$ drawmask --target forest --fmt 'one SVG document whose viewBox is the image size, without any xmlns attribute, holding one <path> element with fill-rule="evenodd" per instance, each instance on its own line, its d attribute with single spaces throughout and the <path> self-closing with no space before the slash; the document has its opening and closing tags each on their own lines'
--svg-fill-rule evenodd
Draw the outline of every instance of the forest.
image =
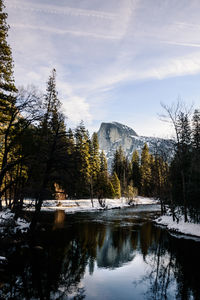
<svg viewBox="0 0 200 300">
<path fill-rule="evenodd" d="M 74 130 L 67 127 L 66 117 L 63 113 L 62 105 L 56 86 L 56 69 L 52 70 L 47 80 L 46 91 L 40 92 L 38 88 L 32 86 L 26 87 L 16 87 L 13 71 L 14 67 L 11 49 L 7 41 L 9 27 L 3 1 L 0 0 L 0 209 L 8 207 L 18 214 L 24 209 L 24 199 L 35 199 L 35 217 L 32 223 L 34 227 L 44 199 L 57 199 L 60 194 L 71 199 L 89 198 L 92 202 L 96 197 L 103 206 L 103 198 L 114 198 L 127 197 L 131 201 L 137 195 L 160 198 L 162 214 L 170 209 L 174 220 L 177 220 L 180 213 L 184 214 L 185 221 L 200 223 L 200 109 L 196 108 L 191 110 L 185 108 L 178 103 L 174 106 L 162 105 L 174 128 L 175 136 L 171 151 L 172 154 L 170 158 L 168 153 L 164 153 L 156 146 L 154 153 L 150 153 L 146 143 L 140 156 L 137 151 L 133 151 L 132 160 L 128 161 L 121 147 L 115 151 L 111 175 L 108 171 L 106 156 L 104 152 L 99 150 L 97 132 L 90 136 L 82 121 Z"/>
</svg>

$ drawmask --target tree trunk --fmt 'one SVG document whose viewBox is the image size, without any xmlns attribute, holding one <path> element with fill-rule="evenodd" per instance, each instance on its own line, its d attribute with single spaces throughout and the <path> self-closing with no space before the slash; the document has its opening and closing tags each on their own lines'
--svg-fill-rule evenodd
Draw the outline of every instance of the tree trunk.
<svg viewBox="0 0 200 300">
<path fill-rule="evenodd" d="M 182 187 L 183 200 L 184 206 L 184 221 L 187 222 L 188 222 L 187 211 L 187 204 L 186 193 L 185 178 L 183 170 L 181 171 Z"/>
</svg>

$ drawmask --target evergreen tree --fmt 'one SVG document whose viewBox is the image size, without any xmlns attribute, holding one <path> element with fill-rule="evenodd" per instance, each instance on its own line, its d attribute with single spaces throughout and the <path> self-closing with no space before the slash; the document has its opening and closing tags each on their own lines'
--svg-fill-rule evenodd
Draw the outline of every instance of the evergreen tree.
<svg viewBox="0 0 200 300">
<path fill-rule="evenodd" d="M 120 145 L 119 149 L 117 149 L 114 155 L 113 163 L 112 168 L 112 174 L 116 173 L 120 181 L 122 195 L 124 195 L 130 180 L 131 180 L 131 165 L 126 157 L 125 156 L 122 148 Z"/>
<path fill-rule="evenodd" d="M 38 197 L 43 200 L 47 197 L 52 197 L 52 193 L 55 191 L 53 187 L 55 182 L 60 183 L 60 177 L 64 160 L 66 155 L 66 148 L 67 144 L 66 135 L 66 130 L 64 122 L 64 116 L 61 112 L 61 103 L 58 98 L 58 94 L 56 88 L 56 71 L 57 70 L 53 69 L 49 77 L 47 84 L 46 94 L 44 96 L 44 100 L 43 104 L 44 114 L 43 118 L 40 124 L 39 132 L 38 132 L 40 140 L 39 149 L 39 154 L 38 152 L 41 174 L 41 179 L 39 176 L 38 178 L 41 184 L 37 183 L 39 187 L 39 192 Z"/>
<path fill-rule="evenodd" d="M 193 147 L 195 150 L 196 151 L 200 152 L 200 110 L 197 110 L 197 108 L 194 112 L 193 118 L 193 122 L 192 139 Z"/>
<path fill-rule="evenodd" d="M 149 153 L 149 149 L 146 143 L 145 144 L 142 150 L 141 157 L 141 166 L 140 170 L 141 176 L 141 191 L 142 195 L 147 196 L 151 195 L 150 194 L 151 184 L 151 157 Z"/>
<path fill-rule="evenodd" d="M 35 163 L 38 167 L 38 170 L 36 170 L 37 176 L 38 174 L 36 181 L 33 183 L 37 192 L 36 197 L 37 201 L 36 202 L 35 214 L 32 221 L 31 225 L 31 229 L 34 230 L 41 207 L 44 199 L 52 198 L 55 191 L 55 183 L 59 184 L 64 185 L 63 180 L 64 176 L 62 176 L 63 174 L 64 163 L 63 162 L 66 156 L 67 149 L 66 130 L 64 122 L 64 115 L 60 112 L 61 104 L 57 96 L 56 83 L 56 71 L 54 68 L 48 80 L 46 93 L 44 99 L 44 115 L 40 125 L 39 132 L 39 147 Z M 32 172 L 33 176 L 35 174 Z"/>
<path fill-rule="evenodd" d="M 140 169 L 140 161 L 139 154 L 137 150 L 136 149 L 133 153 L 131 162 L 132 168 L 132 178 L 134 187 L 135 187 L 140 191 L 141 180 Z"/>
<path fill-rule="evenodd" d="M 107 173 L 105 172 L 100 172 L 98 175 L 97 179 L 96 192 L 97 197 L 101 206 L 104 206 L 101 204 L 103 204 L 102 200 L 105 198 L 113 198 L 115 197 L 115 193 L 114 188 L 110 179 L 109 178 Z"/>
<path fill-rule="evenodd" d="M 97 177 L 96 186 L 96 192 L 95 192 L 99 200 L 103 198 L 114 198 L 115 196 L 115 194 L 113 186 L 111 181 L 109 177 L 107 166 L 107 160 L 105 155 L 103 151 L 101 151 L 100 156 L 100 170 Z M 101 201 L 100 204 L 101 206 Z"/>
<path fill-rule="evenodd" d="M 26 132 L 28 131 L 31 124 L 39 118 L 39 100 L 34 90 L 17 90 L 14 83 L 12 55 L 10 47 L 7 42 L 8 32 L 9 27 L 7 24 L 7 15 L 4 11 L 4 5 L 2 0 L 0 0 L 0 209 L 1 207 L 1 198 L 5 193 L 5 198 L 9 190 L 11 196 L 14 200 L 11 205 L 15 205 L 17 202 L 17 194 L 22 185 L 24 171 L 30 152 L 24 151 L 27 147 L 24 142 L 27 136 Z"/>
<path fill-rule="evenodd" d="M 93 200 L 94 192 L 96 191 L 97 187 L 97 178 L 100 171 L 100 160 L 99 149 L 98 138 L 97 133 L 93 133 L 90 146 L 90 166 L 91 170 L 90 183 L 90 194 L 92 202 L 92 206 L 93 204 Z"/>
<path fill-rule="evenodd" d="M 133 184 L 129 184 L 131 185 L 128 185 L 126 193 L 126 198 L 128 199 L 128 203 L 131 204 L 135 196 L 136 197 L 138 195 L 138 191 L 137 188 L 133 187 Z"/>
<path fill-rule="evenodd" d="M 165 210 L 165 205 L 164 205 L 169 197 L 169 192 L 170 188 L 169 183 L 169 167 L 167 162 L 165 162 L 163 158 L 159 155 L 156 155 L 152 156 L 151 154 L 151 160 L 150 164 L 151 168 L 151 180 L 150 189 L 151 191 L 150 196 L 152 196 L 156 198 L 159 198 L 161 203 L 161 210 L 163 214 Z"/>
<path fill-rule="evenodd" d="M 1 199 L 3 192 L 3 182 L 5 178 L 6 174 L 6 167 L 8 163 L 9 155 L 9 149 L 8 149 L 10 130 L 11 125 L 13 122 L 13 110 L 15 110 L 15 98 L 14 94 L 16 90 L 14 83 L 13 74 L 13 66 L 12 55 L 10 47 L 7 42 L 8 32 L 9 27 L 7 24 L 7 15 L 4 11 L 5 7 L 4 6 L 3 0 L 0 0 L 0 154 L 0 210 L 1 208 Z"/>
<path fill-rule="evenodd" d="M 100 171 L 102 172 L 106 172 L 107 173 L 108 172 L 108 168 L 107 161 L 104 151 L 102 150 L 100 154 Z"/>
<path fill-rule="evenodd" d="M 76 172 L 76 196 L 81 197 L 89 197 L 90 195 L 90 182 L 91 176 L 90 155 L 90 145 L 89 134 L 86 130 L 84 125 L 82 121 L 81 124 L 76 128 L 75 133 L 75 150 Z"/>
<path fill-rule="evenodd" d="M 116 172 L 114 172 L 112 176 L 111 180 L 115 195 L 116 198 L 120 198 L 121 196 L 121 192 L 120 181 L 118 177 Z"/>
<path fill-rule="evenodd" d="M 176 164 L 178 168 L 176 174 L 178 179 L 179 177 L 180 179 L 180 184 L 182 200 L 179 195 L 175 192 L 179 189 L 174 186 L 175 190 L 174 188 L 173 192 L 175 196 L 174 199 L 183 202 L 183 209 L 185 221 L 186 223 L 188 219 L 187 215 L 188 203 L 189 194 L 190 192 L 189 185 L 190 187 L 191 171 L 191 131 L 190 124 L 188 116 L 188 114 L 181 112 L 179 113 L 177 125 L 178 130 L 179 140 L 177 144 L 176 161 L 177 159 Z"/>
<path fill-rule="evenodd" d="M 94 133 L 93 133 L 91 141 L 91 167 L 92 177 L 95 179 L 100 170 L 100 161 L 99 148 L 98 137 L 96 132 Z"/>
<path fill-rule="evenodd" d="M 10 100 L 13 100 L 12 95 L 13 92 L 16 92 L 16 88 L 14 83 L 13 72 L 13 64 L 11 48 L 7 42 L 8 33 L 9 27 L 7 24 L 7 15 L 4 11 L 5 7 L 4 6 L 4 1 L 0 0 L 0 102 L 1 100 L 0 105 L 1 110 L 0 111 L 2 112 L 5 106 L 5 102 L 10 102 Z"/>
<path fill-rule="evenodd" d="M 185 151 L 188 145 L 189 147 L 191 143 L 191 130 L 190 123 L 189 119 L 188 114 L 181 112 L 180 113 L 178 117 L 177 123 L 177 127 L 179 139 L 177 147 L 180 148 L 179 151 Z"/>
<path fill-rule="evenodd" d="M 75 142 L 74 135 L 71 129 L 69 129 L 66 134 L 66 156 L 64 160 L 64 166 L 65 170 L 64 175 L 64 186 L 67 194 L 69 198 L 73 198 L 75 196 L 76 190 L 75 192 L 76 187 L 75 183 L 76 179 L 76 175 L 75 160 L 76 156 L 75 155 Z"/>
<path fill-rule="evenodd" d="M 198 221 L 198 220 L 200 213 L 200 204 L 198 198 L 199 200 L 200 190 L 200 110 L 195 109 L 192 122 L 192 145 L 193 149 L 192 150 L 191 166 L 191 170 L 190 191 L 190 198 L 191 206 L 190 210 L 194 221 Z"/>
</svg>

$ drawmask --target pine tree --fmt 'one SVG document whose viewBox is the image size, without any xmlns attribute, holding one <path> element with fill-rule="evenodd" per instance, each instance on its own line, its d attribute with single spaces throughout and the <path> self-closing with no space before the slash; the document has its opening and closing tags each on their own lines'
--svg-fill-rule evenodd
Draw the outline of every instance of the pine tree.
<svg viewBox="0 0 200 300">
<path fill-rule="evenodd" d="M 189 187 L 191 176 L 191 150 L 190 152 L 191 146 L 191 130 L 188 115 L 181 112 L 179 116 L 178 120 L 179 140 L 178 149 L 179 169 L 181 178 L 182 194 L 183 203 L 184 209 L 184 215 L 185 221 L 186 223 L 188 219 L 187 214 L 188 205 L 189 191 Z"/>
<path fill-rule="evenodd" d="M 15 92 L 16 92 L 16 88 L 14 83 L 13 72 L 13 65 L 12 54 L 11 49 L 7 42 L 8 33 L 9 27 L 7 24 L 7 15 L 4 11 L 5 7 L 4 6 L 3 0 L 0 0 L 0 96 L 1 104 L 2 106 L 2 102 L 8 101 L 9 102 L 10 93 Z M 4 108 L 4 104 L 3 102 L 3 106 Z"/>
<path fill-rule="evenodd" d="M 42 178 L 40 181 L 42 185 L 39 192 L 39 198 L 42 198 L 42 200 L 46 197 L 51 195 L 52 193 L 50 186 L 55 186 L 53 181 L 57 181 L 58 184 L 60 184 L 60 176 L 63 164 L 62 160 L 64 161 L 66 154 L 67 143 L 66 134 L 66 130 L 64 122 L 64 116 L 61 112 L 61 103 L 58 98 L 58 94 L 56 88 L 56 71 L 54 68 L 51 73 L 47 82 L 47 86 L 46 93 L 44 96 L 43 108 L 44 110 L 44 115 L 40 125 L 39 136 L 40 134 L 40 149 L 39 154 L 41 170 L 41 174 Z M 40 184 L 37 185 L 40 186 Z"/>
<path fill-rule="evenodd" d="M 194 112 L 193 118 L 193 122 L 192 126 L 193 124 L 192 136 L 192 140 L 194 149 L 198 151 L 199 153 L 200 151 L 200 110 L 197 110 L 197 108 Z"/>
<path fill-rule="evenodd" d="M 191 130 L 190 123 L 189 119 L 188 114 L 181 112 L 180 113 L 178 117 L 177 123 L 177 127 L 179 139 L 179 143 L 177 146 L 179 147 L 180 145 L 180 149 L 177 150 L 181 151 L 185 151 L 191 143 Z"/>
<path fill-rule="evenodd" d="M 112 174 L 116 173 L 120 181 L 122 195 L 126 194 L 125 193 L 130 180 L 131 180 L 131 165 L 128 160 L 126 156 L 125 158 L 124 152 L 121 146 L 117 149 L 114 155 L 113 163 L 112 168 Z"/>
<path fill-rule="evenodd" d="M 4 11 L 5 7 L 4 6 L 3 0 L 0 0 L 0 154 L 0 210 L 1 208 L 1 198 L 4 192 L 5 178 L 7 172 L 11 167 L 9 154 L 10 152 L 10 138 L 12 126 L 17 114 L 15 105 L 16 101 L 15 97 L 15 93 L 17 90 L 14 83 L 13 72 L 13 66 L 12 55 L 10 47 L 7 42 L 8 33 L 9 27 L 7 24 L 7 15 Z M 7 167 L 9 163 L 9 168 Z M 12 131 L 12 135 L 14 134 Z"/>
<path fill-rule="evenodd" d="M 192 168 L 191 161 L 191 148 L 192 144 L 190 122 L 188 113 L 184 113 L 181 111 L 177 117 L 176 124 L 177 140 L 174 159 L 171 164 L 171 181 L 173 182 L 172 187 L 172 192 L 173 202 L 175 206 L 179 206 L 182 210 L 183 208 L 184 218 L 186 222 L 188 219 L 188 208 L 189 202 L 188 202 L 190 191 L 190 185 Z"/>
<path fill-rule="evenodd" d="M 46 94 L 44 96 L 44 107 L 45 111 L 44 120 L 44 125 L 46 121 L 47 122 L 51 122 L 52 118 L 53 118 L 53 114 L 59 110 L 61 106 L 61 103 L 59 99 L 58 98 L 58 94 L 56 88 L 56 71 L 57 70 L 53 69 L 49 77 L 47 84 Z"/>
<path fill-rule="evenodd" d="M 91 170 L 90 183 L 90 194 L 92 202 L 92 206 L 93 204 L 93 197 L 97 187 L 97 178 L 100 171 L 100 160 L 99 149 L 98 138 L 97 133 L 93 133 L 90 145 L 90 166 Z"/>
<path fill-rule="evenodd" d="M 133 153 L 131 162 L 132 168 L 132 176 L 133 184 L 138 190 L 139 192 L 140 190 L 141 181 L 140 166 L 140 161 L 139 154 L 137 150 L 136 149 Z"/>
<path fill-rule="evenodd" d="M 76 186 L 76 196 L 81 197 L 86 197 L 90 196 L 90 182 L 91 176 L 90 155 L 90 143 L 89 134 L 84 125 L 82 121 L 81 124 L 76 128 L 75 133 L 75 150 L 76 172 L 77 179 Z"/>
<path fill-rule="evenodd" d="M 168 196 L 169 183 L 168 182 L 169 170 L 167 162 L 165 162 L 161 156 L 157 155 L 151 155 L 151 160 L 150 164 L 151 168 L 151 196 L 158 198 L 162 201 L 164 199 Z"/>
<path fill-rule="evenodd" d="M 199 200 L 200 190 L 200 110 L 195 109 L 192 122 L 192 151 L 191 166 L 192 164 L 191 171 L 190 194 L 190 198 L 192 214 L 192 217 L 196 222 L 200 213 L 200 204 L 198 198 Z"/>
<path fill-rule="evenodd" d="M 114 188 L 110 179 L 109 178 L 107 173 L 103 171 L 98 174 L 96 188 L 96 194 L 100 204 L 102 207 L 102 199 L 107 198 L 113 198 L 115 197 L 115 193 Z"/>
<path fill-rule="evenodd" d="M 94 133 L 93 133 L 91 141 L 92 150 L 91 153 L 91 163 L 92 173 L 92 177 L 95 179 L 100 170 L 100 161 L 99 148 L 98 137 L 96 132 Z"/>
<path fill-rule="evenodd" d="M 112 176 L 111 180 L 115 195 L 116 198 L 120 198 L 121 196 L 121 192 L 120 181 L 115 171 Z"/>
<path fill-rule="evenodd" d="M 108 172 L 108 168 L 107 161 L 104 151 L 102 150 L 100 154 L 100 172 L 106 172 L 107 173 Z"/>
<path fill-rule="evenodd" d="M 96 184 L 96 188 L 95 192 L 100 202 L 100 206 L 101 204 L 101 203 L 100 199 L 105 198 L 114 198 L 115 196 L 115 194 L 112 183 L 110 180 L 108 172 L 107 164 L 107 160 L 105 155 L 103 151 L 101 151 L 100 156 L 100 170 L 98 174 Z"/>
<path fill-rule="evenodd" d="M 44 99 L 44 108 L 45 112 L 39 128 L 39 147 L 36 160 L 35 162 L 38 166 L 38 170 L 36 170 L 37 176 L 36 182 L 34 182 L 37 193 L 36 199 L 37 199 L 36 203 L 35 214 L 32 220 L 31 229 L 34 230 L 37 220 L 42 204 L 43 200 L 48 197 L 52 197 L 55 192 L 55 183 L 59 185 L 64 185 L 63 180 L 64 164 L 63 162 L 66 156 L 67 151 L 67 147 L 66 130 L 64 122 L 64 116 L 61 111 L 61 103 L 57 97 L 56 82 L 56 71 L 54 68 L 48 80 L 46 93 Z"/>
<path fill-rule="evenodd" d="M 151 181 L 151 168 L 150 161 L 151 157 L 149 153 L 149 149 L 146 143 L 145 144 L 142 150 L 141 157 L 141 166 L 140 170 L 141 176 L 141 191 L 142 195 L 147 196 L 151 195 L 150 194 L 150 190 L 151 186 L 150 187 Z"/>
<path fill-rule="evenodd" d="M 75 185 L 76 177 L 75 158 L 76 157 L 75 152 L 75 142 L 74 135 L 71 129 L 69 129 L 66 134 L 66 156 L 64 160 L 63 160 L 65 172 L 64 173 L 64 186 L 67 194 L 69 198 L 73 198 L 75 196 L 76 190 L 75 191 L 76 187 Z"/>
</svg>

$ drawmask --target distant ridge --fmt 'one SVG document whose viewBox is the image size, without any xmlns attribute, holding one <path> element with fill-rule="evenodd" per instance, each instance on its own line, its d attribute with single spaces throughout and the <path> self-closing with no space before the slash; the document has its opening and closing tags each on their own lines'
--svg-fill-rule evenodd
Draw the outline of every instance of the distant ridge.
<svg viewBox="0 0 200 300">
<path fill-rule="evenodd" d="M 125 125 L 118 122 L 102 122 L 100 128 L 97 134 L 98 134 L 99 144 L 100 149 L 104 151 L 108 160 L 109 171 L 111 170 L 111 166 L 114 154 L 116 150 L 121 146 L 125 153 L 128 158 L 131 159 L 133 151 L 136 150 L 141 153 L 143 147 L 146 142 L 151 153 L 154 153 L 156 148 L 158 148 L 166 152 L 170 152 L 172 144 L 172 140 L 165 139 L 153 137 L 148 137 L 140 136 L 131 128 Z"/>
</svg>

